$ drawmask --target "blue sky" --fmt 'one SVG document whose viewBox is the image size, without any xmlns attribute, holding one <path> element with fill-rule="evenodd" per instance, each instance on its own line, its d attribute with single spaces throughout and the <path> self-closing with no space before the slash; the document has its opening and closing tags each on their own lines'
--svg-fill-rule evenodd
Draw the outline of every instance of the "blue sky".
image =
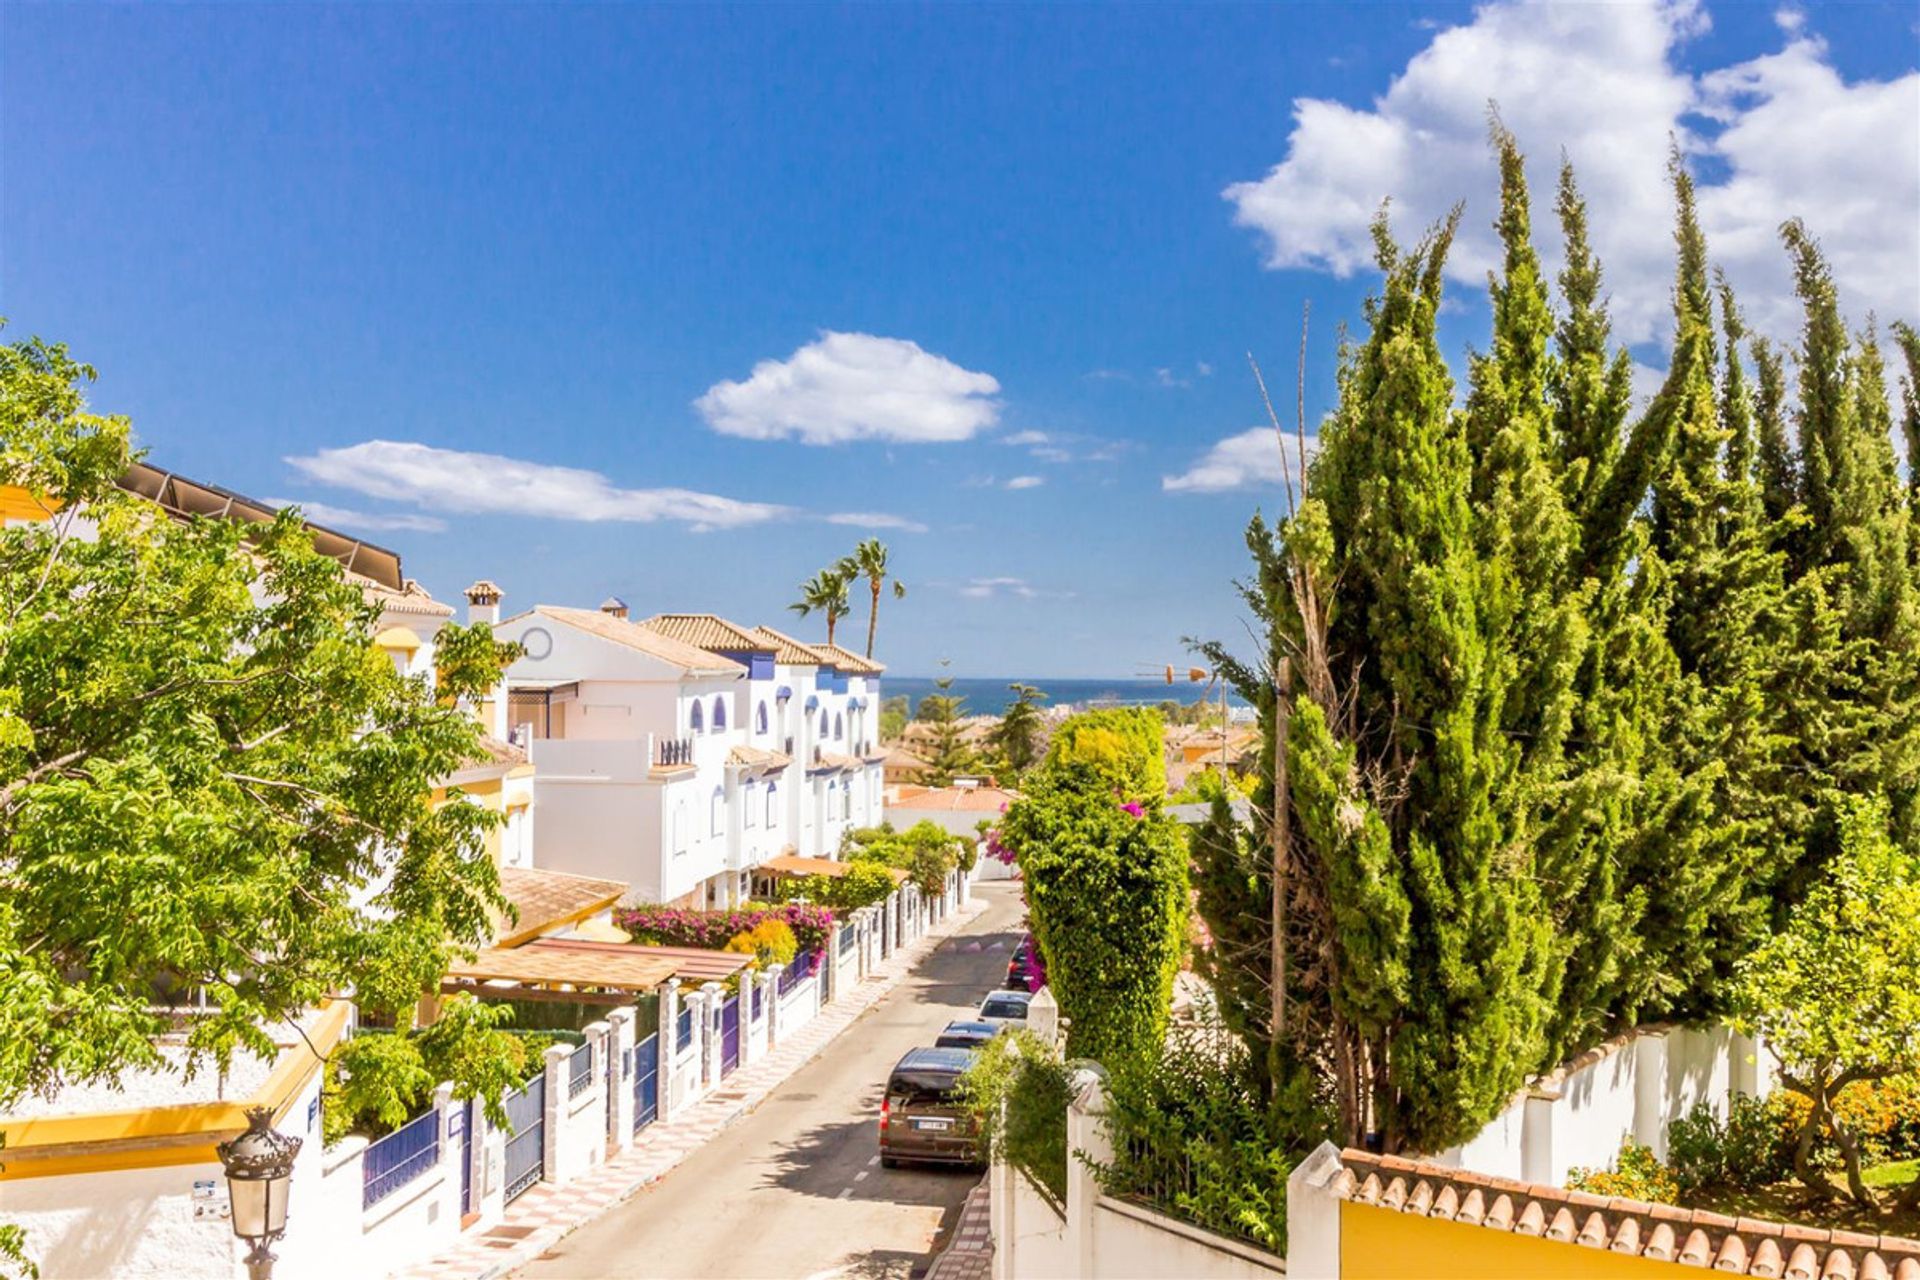
<svg viewBox="0 0 1920 1280">
<path fill-rule="evenodd" d="M 639 611 L 699 609 L 811 631 L 783 612 L 794 585 L 869 530 L 886 537 L 910 596 L 882 606 L 880 654 L 896 672 L 1117 677 L 1182 656 L 1181 636 L 1245 636 L 1235 591 L 1247 514 L 1284 505 L 1245 356 L 1253 350 L 1290 407 L 1301 308 L 1312 301 L 1308 416 L 1327 406 L 1336 324 L 1356 325 L 1371 276 L 1355 249 L 1384 194 L 1407 232 L 1460 198 L 1469 202 L 1446 336 L 1456 352 L 1479 340 L 1492 185 L 1484 148 L 1484 103 L 1495 97 L 1547 183 L 1563 146 L 1585 173 L 1622 325 L 1648 378 L 1661 366 L 1669 229 L 1660 178 L 1666 137 L 1679 137 L 1701 177 L 1710 242 L 1758 320 L 1785 334 L 1792 320 L 1771 228 L 1797 212 L 1825 239 L 1857 315 L 1920 317 L 1920 43 L 1912 5 L 1523 4 L 1462 5 L 764 7 L 30 6 L 0 8 L 0 314 L 99 366 L 94 405 L 130 416 L 154 463 L 258 497 L 313 503 L 332 523 L 403 552 L 409 572 L 448 600 L 476 576 L 500 581 L 512 607 L 622 595 Z"/>
</svg>

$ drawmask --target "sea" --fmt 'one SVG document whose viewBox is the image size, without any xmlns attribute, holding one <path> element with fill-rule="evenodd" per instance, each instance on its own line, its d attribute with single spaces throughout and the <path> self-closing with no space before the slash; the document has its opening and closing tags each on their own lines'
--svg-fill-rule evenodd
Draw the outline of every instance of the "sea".
<svg viewBox="0 0 1920 1280">
<path fill-rule="evenodd" d="M 950 693 L 964 700 L 963 715 L 1000 715 L 1015 698 L 1009 686 L 1018 683 L 1034 686 L 1048 695 L 1044 706 L 1071 706 L 1077 709 L 1109 705 L 1152 705 L 1170 699 L 1189 704 L 1203 696 L 1217 705 L 1220 688 L 1184 682 L 1170 686 L 1162 679 L 1140 678 L 1103 679 L 1024 677 L 984 678 L 955 678 Z M 936 692 L 934 677 L 892 676 L 881 677 L 881 695 L 886 698 L 904 695 L 910 699 L 910 707 L 917 707 L 921 698 Z M 1229 692 L 1229 706 L 1241 707 L 1247 704 Z"/>
</svg>

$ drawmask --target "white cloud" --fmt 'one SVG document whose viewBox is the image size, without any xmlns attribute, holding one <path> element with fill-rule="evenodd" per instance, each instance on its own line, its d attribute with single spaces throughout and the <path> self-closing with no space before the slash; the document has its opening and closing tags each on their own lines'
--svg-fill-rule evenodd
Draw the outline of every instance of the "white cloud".
<svg viewBox="0 0 1920 1280">
<path fill-rule="evenodd" d="M 972 578 L 954 588 L 964 597 L 975 599 L 988 599 L 1012 597 L 1026 599 L 1056 598 L 1060 599 L 1071 598 L 1073 592 L 1043 590 L 1018 577 L 999 576 Z"/>
<path fill-rule="evenodd" d="M 1010 478 L 1005 483 L 1004 487 L 1008 490 L 1018 491 L 1042 486 L 1045 482 L 1044 477 L 1033 475 L 1022 475 Z"/>
<path fill-rule="evenodd" d="M 824 517 L 827 523 L 845 526 L 895 530 L 911 533 L 925 533 L 930 528 L 926 524 L 893 514 L 872 512 L 844 512 L 830 514 Z"/>
<path fill-rule="evenodd" d="M 1292 472 L 1298 472 L 1296 437 L 1287 436 L 1284 455 L 1271 426 L 1253 428 L 1218 441 L 1181 474 L 1162 477 L 1162 488 L 1169 492 L 1215 493 L 1265 487 L 1282 487 Z M 1307 452 L 1310 459 L 1317 446 L 1317 438 L 1307 437 Z"/>
<path fill-rule="evenodd" d="M 715 432 L 758 440 L 792 438 L 814 446 L 866 440 L 914 443 L 961 442 L 994 425 L 1000 410 L 998 381 L 986 373 L 970 371 L 907 340 L 828 331 L 784 360 L 762 360 L 745 381 L 720 381 L 693 403 Z"/>
<path fill-rule="evenodd" d="M 1035 430 L 1024 430 L 1000 437 L 1000 443 L 1011 446 L 1038 446 L 1050 444 L 1053 438 L 1048 433 Z"/>
<path fill-rule="evenodd" d="M 314 524 L 342 530 L 391 531 L 433 533 L 443 532 L 447 527 L 445 521 L 431 516 L 405 513 L 369 513 L 308 500 L 288 498 L 269 498 L 266 502 L 277 507 L 298 506 L 303 517 Z"/>
<path fill-rule="evenodd" d="M 790 514 L 788 508 L 676 488 L 620 489 L 596 471 L 538 463 L 499 455 L 444 449 L 418 443 L 374 440 L 342 448 L 320 450 L 313 455 L 287 458 L 288 463 L 315 482 L 381 499 L 449 513 L 508 515 L 591 522 L 681 521 L 703 530 L 756 524 Z"/>
<path fill-rule="evenodd" d="M 1672 206 L 1664 172 L 1669 139 L 1715 162 L 1716 181 L 1700 183 L 1700 207 L 1712 257 L 1732 278 L 1751 317 L 1767 329 L 1791 331 L 1793 309 L 1777 225 L 1798 214 L 1829 249 L 1844 298 L 1855 314 L 1913 315 L 1920 297 L 1920 252 L 1911 221 L 1920 201 L 1920 71 L 1886 82 L 1841 80 L 1820 44 L 1783 19 L 1786 43 L 1780 52 L 1694 77 L 1676 64 L 1676 48 L 1707 25 L 1698 0 L 1637 0 L 1603 5 L 1499 0 L 1478 7 L 1469 23 L 1441 30 L 1369 107 L 1298 98 L 1285 157 L 1264 178 L 1227 187 L 1237 221 L 1265 236 L 1268 266 L 1319 268 L 1343 276 L 1371 265 L 1370 219 L 1389 196 L 1400 238 L 1409 239 L 1463 198 L 1468 208 L 1448 267 L 1452 278 L 1478 287 L 1498 258 L 1492 223 L 1498 184 L 1485 133 L 1489 93 L 1529 156 L 1537 234 L 1551 257 L 1559 248 L 1551 195 L 1562 148 L 1577 167 L 1621 338 L 1638 343 L 1665 335 L 1672 268 Z"/>
<path fill-rule="evenodd" d="M 1638 408 L 1645 408 L 1658 392 L 1666 379 L 1668 370 L 1655 368 L 1639 361 L 1632 361 L 1630 365 L 1630 393 L 1633 404 Z"/>
</svg>

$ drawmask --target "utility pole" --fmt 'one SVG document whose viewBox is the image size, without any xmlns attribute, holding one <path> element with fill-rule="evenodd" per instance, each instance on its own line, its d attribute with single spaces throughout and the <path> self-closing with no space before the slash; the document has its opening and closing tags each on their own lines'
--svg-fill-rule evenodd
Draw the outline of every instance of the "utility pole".
<svg viewBox="0 0 1920 1280">
<path fill-rule="evenodd" d="M 1274 787 L 1272 824 L 1271 989 L 1273 1043 L 1277 1046 L 1283 1042 L 1286 1011 L 1286 948 L 1288 864 L 1290 807 L 1288 793 L 1287 749 L 1290 718 L 1291 660 L 1287 657 L 1281 657 L 1276 679 Z"/>
</svg>

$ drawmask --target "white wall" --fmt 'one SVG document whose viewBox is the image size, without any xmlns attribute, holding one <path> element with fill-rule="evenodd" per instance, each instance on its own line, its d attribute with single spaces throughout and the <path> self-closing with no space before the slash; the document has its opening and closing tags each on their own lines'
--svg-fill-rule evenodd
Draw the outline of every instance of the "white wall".
<svg viewBox="0 0 1920 1280">
<path fill-rule="evenodd" d="M 1286 1274 L 1285 1264 L 1279 1257 L 1199 1229 L 1181 1221 L 1129 1203 L 1100 1196 L 1092 1218 L 1094 1277 L 1180 1277 L 1186 1280 L 1265 1280 Z"/>
<path fill-rule="evenodd" d="M 21 1178 L 0 1182 L 0 1220 L 24 1228 L 28 1256 L 38 1262 L 44 1280 L 109 1276 L 137 1278 L 208 1277 L 224 1280 L 234 1274 L 234 1243 L 229 1220 L 223 1217 L 195 1219 L 194 1183 L 210 1183 L 223 1206 L 227 1197 L 223 1172 L 217 1162 L 48 1177 Z"/>
</svg>

